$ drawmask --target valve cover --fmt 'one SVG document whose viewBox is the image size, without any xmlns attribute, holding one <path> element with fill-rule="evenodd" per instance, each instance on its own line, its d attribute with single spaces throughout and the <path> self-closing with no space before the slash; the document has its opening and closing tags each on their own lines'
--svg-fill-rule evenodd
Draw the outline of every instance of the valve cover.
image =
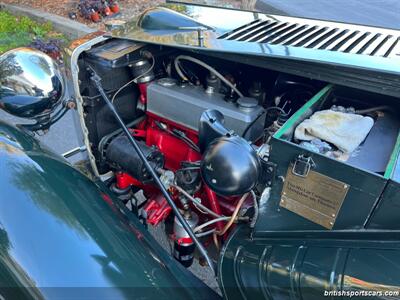
<svg viewBox="0 0 400 300">
<path fill-rule="evenodd" d="M 222 113 L 225 119 L 224 126 L 241 136 L 246 132 L 245 138 L 250 141 L 254 141 L 261 137 L 264 128 L 265 116 L 263 107 L 259 106 L 254 98 L 239 98 L 236 103 L 228 102 L 224 100 L 224 95 L 217 93 L 206 93 L 202 87 L 187 84 L 179 85 L 172 78 L 163 78 L 149 84 L 147 91 L 147 111 L 158 116 L 172 121 L 193 130 L 198 131 L 200 117 L 205 110 L 209 109 L 213 109 Z"/>
</svg>

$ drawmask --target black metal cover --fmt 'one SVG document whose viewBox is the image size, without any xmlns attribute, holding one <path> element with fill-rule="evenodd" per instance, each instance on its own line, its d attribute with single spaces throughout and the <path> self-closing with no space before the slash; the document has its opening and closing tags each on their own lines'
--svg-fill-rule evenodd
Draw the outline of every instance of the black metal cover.
<svg viewBox="0 0 400 300">
<path fill-rule="evenodd" d="M 205 152 L 201 167 L 201 172 L 204 180 L 209 187 L 217 193 L 221 195 L 241 195 L 251 190 L 257 184 L 260 170 L 260 163 L 255 151 L 246 140 L 235 135 L 233 136 L 225 136 L 216 139 L 210 144 Z"/>
</svg>

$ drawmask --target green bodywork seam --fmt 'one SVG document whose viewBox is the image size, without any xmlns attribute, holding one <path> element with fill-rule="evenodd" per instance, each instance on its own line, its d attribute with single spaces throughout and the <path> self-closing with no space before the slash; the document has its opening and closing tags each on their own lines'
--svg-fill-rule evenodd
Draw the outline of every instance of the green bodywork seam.
<svg viewBox="0 0 400 300">
<path fill-rule="evenodd" d="M 399 156 L 400 148 L 400 132 L 399 132 L 395 146 L 390 158 L 389 162 L 385 171 L 384 176 L 385 179 L 389 179 L 392 175 L 394 170 Z"/>
<path fill-rule="evenodd" d="M 288 121 L 286 121 L 284 125 L 275 133 L 274 138 L 278 139 L 281 138 L 284 133 L 295 124 L 295 123 L 309 108 L 323 97 L 326 93 L 332 89 L 333 85 L 329 84 L 314 96 L 304 105 L 295 113 L 292 116 Z"/>
</svg>

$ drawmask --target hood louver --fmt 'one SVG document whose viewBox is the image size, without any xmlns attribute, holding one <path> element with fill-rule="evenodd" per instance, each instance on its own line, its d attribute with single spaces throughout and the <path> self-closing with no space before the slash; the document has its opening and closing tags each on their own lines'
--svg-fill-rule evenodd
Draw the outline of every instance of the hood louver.
<svg viewBox="0 0 400 300">
<path fill-rule="evenodd" d="M 290 17 L 279 17 L 279 19 L 270 17 L 270 19 L 259 19 L 233 30 L 219 37 L 220 39 L 243 42 L 261 43 L 315 49 L 335 51 L 373 56 L 388 57 L 395 57 L 400 58 L 400 32 L 393 30 L 347 24 L 294 18 Z"/>
</svg>

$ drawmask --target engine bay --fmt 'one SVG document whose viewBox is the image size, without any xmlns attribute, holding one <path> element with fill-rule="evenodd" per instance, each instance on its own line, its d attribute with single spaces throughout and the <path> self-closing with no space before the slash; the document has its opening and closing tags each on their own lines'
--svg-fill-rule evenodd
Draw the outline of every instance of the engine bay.
<svg viewBox="0 0 400 300">
<path fill-rule="evenodd" d="M 199 53 L 171 48 L 110 39 L 83 53 L 78 61 L 80 86 L 84 109 L 84 119 L 97 172 L 102 175 L 112 191 L 149 227 L 165 224 L 166 234 L 173 243 L 173 256 L 186 267 L 191 265 L 195 256 L 195 244 L 178 220 L 138 155 L 121 130 L 90 80 L 90 70 L 96 70 L 105 91 L 148 161 L 157 174 L 195 234 L 207 248 L 212 249 L 215 258 L 234 227 L 241 223 L 253 228 L 258 218 L 260 198 L 272 188 L 274 168 L 269 161 L 270 140 L 314 95 L 330 83 L 295 76 Z M 305 116 L 292 129 L 285 132 L 285 138 L 303 148 L 378 174 L 384 173 L 396 140 L 400 124 L 385 104 L 360 102 L 366 95 L 351 95 L 350 100 L 339 93 Z M 331 128 L 332 120 L 344 125 L 339 130 L 358 133 L 339 139 L 335 128 Z M 379 160 L 371 160 L 379 147 Z M 318 117 L 318 113 L 326 111 L 325 115 Z M 379 143 L 386 146 L 377 147 Z"/>
</svg>

